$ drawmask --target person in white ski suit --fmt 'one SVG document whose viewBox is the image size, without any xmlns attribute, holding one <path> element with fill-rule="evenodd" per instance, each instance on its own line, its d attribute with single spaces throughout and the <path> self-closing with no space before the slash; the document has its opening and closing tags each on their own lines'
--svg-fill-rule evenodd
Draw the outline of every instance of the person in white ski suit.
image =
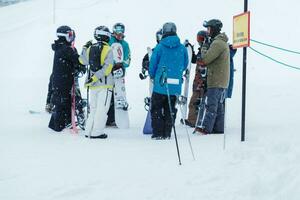
<svg viewBox="0 0 300 200">
<path fill-rule="evenodd" d="M 107 114 L 110 104 L 112 94 L 113 84 L 114 84 L 113 79 L 112 73 L 113 63 L 113 54 L 111 49 L 108 43 L 110 38 L 111 34 L 108 28 L 104 26 L 100 26 L 95 29 L 94 36 L 97 41 L 96 45 L 89 42 L 84 46 L 80 59 L 83 64 L 90 65 L 90 76 L 86 78 L 85 87 L 89 87 L 90 91 L 90 113 L 86 123 L 85 132 L 85 137 L 105 139 L 107 136 L 104 132 L 105 125 L 107 118 Z"/>
</svg>

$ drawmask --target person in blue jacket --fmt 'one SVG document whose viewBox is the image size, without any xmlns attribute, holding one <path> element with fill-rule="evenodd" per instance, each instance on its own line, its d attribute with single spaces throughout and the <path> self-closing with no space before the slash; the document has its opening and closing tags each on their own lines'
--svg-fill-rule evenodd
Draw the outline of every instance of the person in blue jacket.
<svg viewBox="0 0 300 200">
<path fill-rule="evenodd" d="M 226 98 L 231 98 L 232 96 L 233 89 L 234 79 L 234 64 L 233 57 L 235 56 L 237 49 L 235 49 L 231 46 L 233 45 L 229 45 L 230 53 L 230 74 L 229 83 L 226 93 Z"/>
<path fill-rule="evenodd" d="M 176 33 L 176 26 L 173 22 L 168 22 L 163 25 L 162 32 L 162 38 L 159 44 L 158 43 L 153 52 L 150 60 L 149 71 L 150 78 L 153 79 L 153 85 L 154 83 L 153 91 L 151 99 L 151 115 L 153 132 L 152 139 L 168 139 L 171 137 L 172 123 L 171 112 L 175 121 L 177 111 L 175 107 L 176 97 L 181 94 L 181 88 L 183 81 L 182 76 L 187 67 L 188 63 L 188 56 L 186 48 L 180 42 L 180 40 Z M 169 94 L 171 105 L 171 110 L 169 109 L 168 96 Z"/>
<path fill-rule="evenodd" d="M 129 44 L 124 40 L 125 36 L 125 25 L 122 23 L 115 23 L 113 27 L 113 33 L 109 43 L 110 46 L 115 43 L 120 43 L 123 49 L 123 62 L 121 63 L 114 64 L 113 69 L 114 70 L 121 68 L 123 71 L 125 76 L 126 67 L 127 68 L 128 68 L 130 64 L 131 60 L 131 54 L 129 46 Z M 108 113 L 108 116 L 106 124 L 108 126 L 116 126 L 115 120 L 114 103 L 114 96 L 112 95 L 110 106 Z"/>
</svg>

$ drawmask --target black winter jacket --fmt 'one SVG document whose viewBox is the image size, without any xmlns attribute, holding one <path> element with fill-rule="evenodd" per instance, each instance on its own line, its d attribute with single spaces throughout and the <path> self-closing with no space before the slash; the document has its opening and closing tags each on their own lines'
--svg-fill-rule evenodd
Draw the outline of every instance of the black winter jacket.
<svg viewBox="0 0 300 200">
<path fill-rule="evenodd" d="M 74 74 L 76 69 L 77 70 L 79 66 L 78 55 L 76 48 L 73 49 L 70 44 L 63 40 L 56 40 L 52 46 L 53 51 L 55 52 L 54 57 L 53 65 L 52 78 L 52 88 L 55 90 L 66 90 L 70 91 L 72 87 L 74 79 Z"/>
</svg>

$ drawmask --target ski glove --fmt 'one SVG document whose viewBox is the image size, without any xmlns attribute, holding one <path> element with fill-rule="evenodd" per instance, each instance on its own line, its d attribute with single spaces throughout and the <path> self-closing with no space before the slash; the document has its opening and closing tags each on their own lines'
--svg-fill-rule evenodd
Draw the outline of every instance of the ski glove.
<svg viewBox="0 0 300 200">
<path fill-rule="evenodd" d="M 86 48 L 90 48 L 88 47 L 92 46 L 92 40 L 91 40 L 87 42 L 86 43 L 83 47 Z"/>
<path fill-rule="evenodd" d="M 87 81 L 85 84 L 85 87 L 88 87 L 93 85 L 99 80 L 95 75 L 93 76 L 89 79 Z"/>
</svg>

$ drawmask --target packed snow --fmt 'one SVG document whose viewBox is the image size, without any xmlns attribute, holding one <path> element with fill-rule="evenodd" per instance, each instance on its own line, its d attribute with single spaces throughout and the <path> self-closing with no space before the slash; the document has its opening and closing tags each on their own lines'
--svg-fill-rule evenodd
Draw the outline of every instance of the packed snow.
<svg viewBox="0 0 300 200">
<path fill-rule="evenodd" d="M 174 137 L 170 140 L 154 141 L 147 135 L 142 134 L 143 123 L 146 117 L 143 98 L 148 95 L 148 81 L 141 81 L 138 76 L 147 46 L 153 47 L 155 43 L 155 32 L 166 22 L 171 21 L 176 23 L 180 40 L 188 39 L 196 46 L 196 33 L 203 28 L 202 24 L 205 19 L 218 18 L 224 23 L 223 30 L 232 39 L 232 17 L 243 12 L 243 1 L 229 0 L 225 1 L 217 0 L 213 1 L 193 0 L 187 1 L 169 0 L 62 0 L 56 1 L 54 13 L 52 0 L 34 0 L 0 8 L 0 15 L 1 95 L 0 106 L 1 114 L 0 153 L 0 200 L 82 200 L 96 199 L 127 200 L 184 200 L 202 199 L 209 200 L 300 200 L 300 142 L 299 127 L 300 111 L 299 102 L 300 96 L 299 89 L 300 71 L 278 64 L 263 57 L 248 49 L 247 72 L 246 141 L 240 142 L 242 78 L 242 50 L 239 49 L 234 59 L 236 68 L 233 98 L 227 101 L 226 131 L 225 135 L 211 135 L 205 136 L 191 135 L 193 129 L 187 128 L 196 159 L 192 157 L 185 128 L 177 121 L 181 116 L 179 111 L 177 117 L 176 127 L 182 161 L 182 165 L 178 164 Z M 126 77 L 127 96 L 130 104 L 130 129 L 109 128 L 105 130 L 109 137 L 105 140 L 90 140 L 83 137 L 83 133 L 71 134 L 70 130 L 65 130 L 61 133 L 56 133 L 48 128 L 49 114 L 29 114 L 29 110 L 44 111 L 49 77 L 52 69 L 53 53 L 50 46 L 56 37 L 55 30 L 59 25 L 70 25 L 76 32 L 76 46 L 79 51 L 84 43 L 93 38 L 93 31 L 96 26 L 105 25 L 111 28 L 115 22 L 123 22 L 126 27 L 126 38 L 132 51 L 132 61 Z M 249 1 L 249 9 L 251 13 L 251 37 L 257 40 L 297 51 L 299 47 L 296 36 L 300 35 L 298 9 L 300 4 L 297 0 L 279 1 Z M 300 67 L 299 56 L 252 43 L 252 47 L 288 64 Z M 83 97 L 87 93 L 82 87 Z"/>
</svg>

